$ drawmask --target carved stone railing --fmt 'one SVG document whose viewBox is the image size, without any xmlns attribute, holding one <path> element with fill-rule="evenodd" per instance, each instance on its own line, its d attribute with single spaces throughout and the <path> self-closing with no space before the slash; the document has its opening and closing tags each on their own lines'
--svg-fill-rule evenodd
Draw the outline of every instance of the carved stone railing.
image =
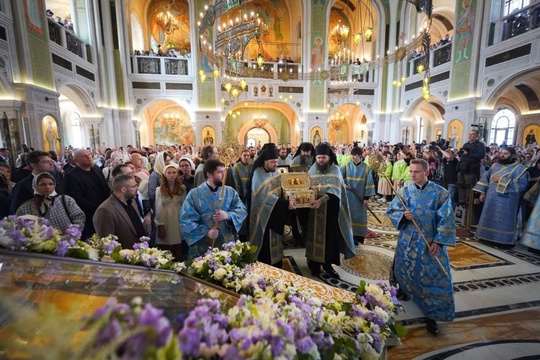
<svg viewBox="0 0 540 360">
<path fill-rule="evenodd" d="M 165 57 L 157 56 L 133 56 L 133 73 L 136 74 L 169 75 L 193 75 L 190 68 L 190 61 L 186 58 Z"/>
<path fill-rule="evenodd" d="M 68 30 L 61 25 L 56 22 L 52 19 L 48 18 L 49 40 L 65 48 L 72 53 L 88 61 L 86 50 L 86 45 L 84 41 L 78 37 L 72 32 Z"/>
</svg>

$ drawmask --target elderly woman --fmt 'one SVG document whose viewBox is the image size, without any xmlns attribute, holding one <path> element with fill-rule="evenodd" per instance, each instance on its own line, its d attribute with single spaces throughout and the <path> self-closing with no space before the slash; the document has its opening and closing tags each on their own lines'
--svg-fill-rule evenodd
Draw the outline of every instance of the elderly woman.
<svg viewBox="0 0 540 360">
<path fill-rule="evenodd" d="M 16 212 L 17 216 L 28 215 L 32 215 L 48 219 L 51 225 L 63 233 L 72 224 L 79 225 L 81 230 L 84 226 L 85 222 L 85 215 L 72 197 L 65 195 L 58 195 L 55 190 L 56 184 L 54 176 L 48 172 L 43 172 L 34 177 L 32 184 L 34 192 L 34 197 L 21 205 Z"/>
</svg>

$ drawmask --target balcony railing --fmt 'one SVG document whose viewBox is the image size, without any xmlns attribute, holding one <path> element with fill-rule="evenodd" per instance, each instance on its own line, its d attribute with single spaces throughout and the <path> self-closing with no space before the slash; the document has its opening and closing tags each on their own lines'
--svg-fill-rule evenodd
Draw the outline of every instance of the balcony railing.
<svg viewBox="0 0 540 360">
<path fill-rule="evenodd" d="M 190 66 L 190 61 L 186 58 L 165 57 L 157 56 L 132 56 L 133 62 L 133 73 L 136 74 L 170 75 L 193 75 Z"/>
<path fill-rule="evenodd" d="M 489 39 L 489 45 L 493 45 L 538 28 L 540 27 L 540 2 L 537 2 L 526 7 L 517 12 L 511 14 L 491 23 Z"/>
<path fill-rule="evenodd" d="M 433 69 L 443 64 L 447 63 L 451 61 L 452 47 L 452 43 L 448 43 L 430 51 L 432 55 L 430 59 L 430 69 Z M 421 64 L 425 64 L 425 55 L 421 55 L 411 59 L 410 62 L 409 74 L 413 75 L 418 74 L 418 66 Z"/>
<path fill-rule="evenodd" d="M 239 61 L 228 64 L 228 68 L 224 71 L 226 75 L 234 77 L 247 77 L 269 79 L 301 80 L 308 77 L 303 72 L 303 65 L 298 63 L 282 62 L 263 62 L 260 67 L 257 61 Z"/>
<path fill-rule="evenodd" d="M 48 18 L 49 38 L 50 40 L 68 50 L 69 51 L 86 60 L 88 60 L 86 50 L 86 44 L 72 32 L 66 29 L 52 19 Z"/>
</svg>

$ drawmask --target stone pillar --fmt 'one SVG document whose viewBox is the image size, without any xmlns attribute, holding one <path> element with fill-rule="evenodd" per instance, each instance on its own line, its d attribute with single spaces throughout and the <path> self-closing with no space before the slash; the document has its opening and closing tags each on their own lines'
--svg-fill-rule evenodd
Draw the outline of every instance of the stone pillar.
<svg viewBox="0 0 540 360">
<path fill-rule="evenodd" d="M 476 110 L 476 117 L 471 125 L 471 129 L 477 129 L 479 132 L 479 139 L 489 145 L 490 140 L 489 138 L 491 126 L 494 117 L 498 110 Z"/>
</svg>

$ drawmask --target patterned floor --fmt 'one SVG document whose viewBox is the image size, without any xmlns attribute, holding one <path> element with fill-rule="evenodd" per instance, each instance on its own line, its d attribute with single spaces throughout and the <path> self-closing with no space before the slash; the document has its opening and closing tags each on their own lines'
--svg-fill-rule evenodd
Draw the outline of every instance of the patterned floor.
<svg viewBox="0 0 540 360">
<path fill-rule="evenodd" d="M 481 243 L 474 236 L 458 237 L 457 246 L 449 251 L 456 302 L 456 319 L 453 323 L 441 323 L 441 334 L 436 338 L 425 330 L 423 312 L 411 301 L 404 302 L 405 313 L 400 315 L 400 322 L 409 328 L 409 332 L 402 340 L 402 345 L 389 350 L 389 359 L 540 359 L 540 256 L 518 246 L 510 250 L 503 250 Z M 289 247 L 286 253 L 296 265 L 296 271 L 307 277 L 319 280 L 343 290 L 355 291 L 361 279 L 371 282 L 386 281 L 394 253 L 397 232 L 392 228 L 388 218 L 384 216 L 385 206 L 373 203 L 369 205 L 382 223 L 369 214 L 369 226 L 379 237 L 366 239 L 365 244 L 357 246 L 357 255 L 352 259 L 342 261 L 341 267 L 335 267 L 341 276 L 341 280 L 334 279 L 323 273 L 317 278 L 312 277 L 306 263 L 303 246 L 297 243 Z"/>
</svg>

